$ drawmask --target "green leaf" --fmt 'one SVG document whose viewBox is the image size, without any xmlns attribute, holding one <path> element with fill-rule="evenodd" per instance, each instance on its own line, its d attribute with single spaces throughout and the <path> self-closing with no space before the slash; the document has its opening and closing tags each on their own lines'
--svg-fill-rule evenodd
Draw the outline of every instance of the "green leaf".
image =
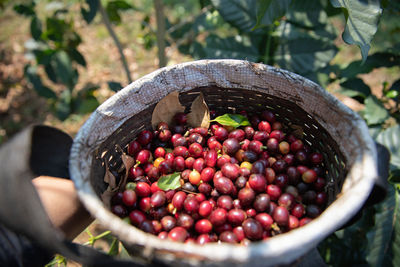
<svg viewBox="0 0 400 267">
<path fill-rule="evenodd" d="M 285 15 L 288 10 L 290 5 L 292 1 L 290 0 L 259 0 L 256 5 L 257 9 L 257 19 L 255 28 L 257 28 L 261 26 L 267 26 L 272 24 L 275 20 L 279 19 Z M 296 1 L 293 2 L 297 2 L 297 0 Z"/>
<path fill-rule="evenodd" d="M 391 98 L 392 98 L 392 99 L 397 97 L 399 96 L 399 92 L 395 90 L 390 90 L 386 92 L 385 95 L 386 97 Z"/>
<path fill-rule="evenodd" d="M 113 256 L 115 256 L 119 254 L 119 245 L 120 243 L 118 239 L 114 237 L 109 249 L 108 254 L 108 255 Z"/>
<path fill-rule="evenodd" d="M 121 18 L 119 12 L 121 10 L 126 10 L 132 8 L 132 6 L 125 1 L 121 0 L 115 0 L 107 3 L 106 7 L 106 11 L 109 18 L 112 23 L 118 24 L 121 22 Z"/>
<path fill-rule="evenodd" d="M 380 6 L 380 0 L 330 0 L 333 6 L 337 8 L 342 8 L 343 11 L 347 20 L 345 29 L 342 36 L 344 41 L 349 44 L 356 44 L 360 47 L 363 60 L 367 59 L 369 48 L 370 50 L 370 43 L 377 30 L 379 19 L 382 13 L 382 10 Z"/>
<path fill-rule="evenodd" d="M 375 223 L 373 228 L 367 233 L 368 243 L 366 251 L 366 258 L 370 266 L 399 266 L 399 258 L 396 254 L 395 250 L 396 246 L 400 248 L 400 229 L 399 225 L 400 215 L 399 194 L 395 190 L 393 186 L 389 186 L 386 198 L 382 203 L 376 205 Z"/>
<path fill-rule="evenodd" d="M 35 12 L 34 7 L 35 7 L 35 3 L 32 1 L 31 3 L 27 4 L 22 4 L 14 5 L 13 9 L 19 14 L 27 16 L 35 16 Z"/>
<path fill-rule="evenodd" d="M 51 99 L 55 99 L 57 97 L 55 93 L 49 88 L 43 85 L 43 84 L 40 77 L 37 73 L 37 68 L 29 65 L 27 65 L 24 70 L 25 76 L 30 83 L 32 84 L 34 89 L 40 96 Z"/>
<path fill-rule="evenodd" d="M 42 32 L 42 24 L 40 20 L 37 16 L 33 16 L 31 21 L 30 28 L 32 36 L 35 40 L 39 40 L 41 36 Z"/>
<path fill-rule="evenodd" d="M 247 118 L 246 117 L 239 114 L 225 114 L 221 116 L 219 116 L 213 120 L 211 120 L 219 123 L 222 125 L 227 126 L 231 126 L 236 128 L 242 126 L 247 126 L 251 125 Z"/>
<path fill-rule="evenodd" d="M 348 66 L 341 70 L 338 75 L 339 77 L 350 78 L 357 76 L 358 74 L 362 74 L 371 72 L 375 68 L 385 67 L 389 68 L 390 67 L 398 66 L 400 60 L 400 56 L 387 52 L 380 52 L 382 53 L 377 53 L 370 55 L 364 63 L 360 60 L 351 62 Z"/>
<path fill-rule="evenodd" d="M 70 90 L 65 90 L 61 93 L 59 101 L 57 102 L 55 107 L 56 109 L 56 114 L 59 119 L 63 121 L 64 120 L 72 113 L 71 106 L 72 97 L 71 94 Z"/>
<path fill-rule="evenodd" d="M 385 146 L 389 151 L 391 155 L 390 163 L 390 167 L 392 171 L 397 170 L 395 169 L 400 169 L 400 126 L 396 125 L 386 129 L 379 134 L 376 139 L 379 143 Z"/>
<path fill-rule="evenodd" d="M 179 172 L 175 172 L 175 173 L 168 175 L 163 176 L 158 180 L 157 184 L 159 188 L 165 191 L 168 190 L 173 190 L 178 188 L 181 187 L 180 180 L 180 174 Z"/>
<path fill-rule="evenodd" d="M 225 21 L 244 32 L 250 32 L 256 24 L 257 12 L 257 0 L 212 0 L 211 2 L 221 15 Z"/>
<path fill-rule="evenodd" d="M 292 2 L 285 17 L 289 22 L 294 23 L 303 27 L 307 27 L 312 28 L 326 24 L 328 17 L 320 1 L 301 0 L 297 0 Z"/>
<path fill-rule="evenodd" d="M 87 0 L 85 1 L 89 8 L 90 9 L 87 9 L 83 7 L 81 7 L 81 13 L 86 22 L 89 24 L 92 22 L 95 17 L 96 16 L 99 4 L 99 0 Z"/>
<path fill-rule="evenodd" d="M 55 54 L 54 54 L 52 62 L 53 68 L 55 72 L 55 73 L 60 81 L 69 88 L 72 89 L 74 86 L 76 82 L 76 74 L 74 69 L 73 69 L 71 60 L 67 53 L 64 51 L 60 51 Z"/>
<path fill-rule="evenodd" d="M 72 49 L 68 49 L 67 52 L 70 58 L 77 63 L 84 67 L 86 67 L 86 61 L 82 54 L 76 49 L 74 48 L 70 48 Z"/>
<path fill-rule="evenodd" d="M 363 103 L 365 98 L 371 95 L 371 91 L 368 85 L 365 84 L 362 79 L 356 78 L 352 78 L 340 84 L 341 88 L 338 92 L 346 96 L 354 98 L 358 100 L 357 96 L 358 97 L 360 97 L 362 101 L 359 101 Z"/>
<path fill-rule="evenodd" d="M 282 23 L 276 32 L 281 36 L 280 41 L 273 56 L 274 62 L 278 64 L 282 68 L 290 70 L 297 73 L 304 74 L 326 67 L 336 54 L 337 52 L 337 48 L 329 38 L 325 38 L 317 37 L 315 32 L 306 31 L 289 23 Z"/>
<path fill-rule="evenodd" d="M 206 58 L 213 58 L 224 59 L 228 58 L 233 59 L 245 59 L 251 61 L 258 61 L 259 53 L 256 47 L 246 43 L 244 38 L 239 36 L 235 37 L 228 37 L 220 38 L 219 36 L 212 34 L 206 38 L 206 45 L 204 48 L 205 55 L 203 56 Z"/>
<path fill-rule="evenodd" d="M 85 99 L 79 100 L 77 100 L 76 106 L 76 112 L 79 114 L 85 114 L 93 112 L 99 105 L 100 104 L 98 100 L 93 96 L 90 96 Z"/>
<path fill-rule="evenodd" d="M 123 88 L 123 85 L 122 87 L 121 83 L 113 81 L 108 81 L 107 83 L 109 87 L 109 89 L 115 92 L 116 92 Z"/>
<path fill-rule="evenodd" d="M 367 122 L 368 125 L 378 124 L 382 123 L 387 119 L 389 118 L 389 113 L 388 111 L 379 100 L 376 96 L 372 95 L 369 95 L 365 100 L 365 109 L 363 110 L 363 114 L 364 118 Z"/>
<path fill-rule="evenodd" d="M 392 183 L 396 183 L 400 184 L 400 169 L 397 169 L 392 171 L 391 170 L 388 181 Z"/>
</svg>

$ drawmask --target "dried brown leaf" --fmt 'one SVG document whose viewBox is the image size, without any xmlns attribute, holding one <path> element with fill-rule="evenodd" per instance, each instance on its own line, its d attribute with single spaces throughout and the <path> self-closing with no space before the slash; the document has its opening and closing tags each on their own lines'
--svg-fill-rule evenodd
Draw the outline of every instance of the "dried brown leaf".
<svg viewBox="0 0 400 267">
<path fill-rule="evenodd" d="M 108 163 L 106 161 L 105 164 L 105 169 L 104 182 L 108 183 L 108 186 L 106 190 L 101 194 L 101 198 L 105 206 L 109 208 L 110 206 L 110 202 L 112 197 L 118 189 L 118 188 L 116 184 L 116 178 L 109 169 L 108 167 Z"/>
<path fill-rule="evenodd" d="M 171 124 L 173 118 L 175 114 L 180 112 L 184 112 L 185 108 L 179 101 L 179 94 L 176 90 L 162 99 L 156 106 L 153 112 L 152 117 L 152 126 L 155 130 L 159 122 L 165 122 L 169 124 Z"/>
<path fill-rule="evenodd" d="M 202 127 L 208 129 L 210 124 L 210 114 L 208 106 L 205 101 L 202 93 L 200 93 L 200 95 L 193 101 L 189 114 L 187 115 L 188 123 L 190 126 L 195 127 Z"/>
<path fill-rule="evenodd" d="M 119 190 L 121 188 L 125 188 L 125 187 L 129 173 L 129 170 L 134 166 L 135 162 L 134 158 L 128 155 L 124 152 L 123 153 L 121 157 L 121 158 L 125 167 L 125 174 L 120 181 L 118 186 Z"/>
<path fill-rule="evenodd" d="M 293 124 L 289 126 L 293 129 L 292 133 L 296 138 L 301 139 L 303 138 L 304 131 L 302 127 L 298 125 Z"/>
</svg>

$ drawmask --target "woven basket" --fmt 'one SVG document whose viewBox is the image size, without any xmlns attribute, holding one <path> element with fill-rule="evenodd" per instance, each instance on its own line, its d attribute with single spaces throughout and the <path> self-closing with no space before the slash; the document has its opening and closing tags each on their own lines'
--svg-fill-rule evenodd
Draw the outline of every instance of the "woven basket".
<svg viewBox="0 0 400 267">
<path fill-rule="evenodd" d="M 70 172 L 82 201 L 87 208 L 97 220 L 122 240 L 129 251 L 134 251 L 149 260 L 159 260 L 172 265 L 195 265 L 220 266 L 230 264 L 234 265 L 265 266 L 291 263 L 315 247 L 319 242 L 339 228 L 360 209 L 370 192 L 377 178 L 376 155 L 375 147 L 364 122 L 360 117 L 316 84 L 298 75 L 265 65 L 236 60 L 201 60 L 160 69 L 134 82 L 103 103 L 91 116 L 77 134 L 71 151 Z M 122 163 L 117 145 L 123 148 L 142 130 L 151 128 L 151 114 L 157 102 L 173 91 L 179 91 L 181 103 L 189 107 L 197 94 L 202 92 L 209 107 L 222 113 L 244 110 L 251 112 L 268 109 L 274 112 L 279 119 L 286 124 L 300 125 L 304 129 L 305 140 L 313 149 L 323 154 L 327 171 L 327 191 L 329 198 L 329 206 L 319 217 L 303 227 L 261 242 L 254 242 L 248 247 L 226 244 L 207 244 L 203 246 L 192 244 L 183 244 L 159 239 L 155 236 L 145 233 L 121 220 L 105 208 L 99 197 L 107 186 L 103 180 L 105 169 L 103 163 L 107 162 L 111 170 L 121 170 Z"/>
</svg>

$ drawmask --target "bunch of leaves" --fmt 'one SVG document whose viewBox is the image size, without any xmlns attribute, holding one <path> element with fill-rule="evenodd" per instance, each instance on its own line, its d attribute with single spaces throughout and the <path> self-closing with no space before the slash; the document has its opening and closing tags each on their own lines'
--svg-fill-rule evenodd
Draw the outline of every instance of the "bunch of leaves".
<svg viewBox="0 0 400 267">
<path fill-rule="evenodd" d="M 86 67 L 86 62 L 83 55 L 78 50 L 78 46 L 82 42 L 81 38 L 74 28 L 74 24 L 69 14 L 68 7 L 58 2 L 52 2 L 47 5 L 47 13 L 42 17 L 37 13 L 35 1 L 32 1 L 27 3 L 15 5 L 14 10 L 18 13 L 31 18 L 30 28 L 32 39 L 28 40 L 25 45 L 27 49 L 27 56 L 34 60 L 25 66 L 25 76 L 32 85 L 35 91 L 42 97 L 47 98 L 52 108 L 59 119 L 63 120 L 73 113 L 85 113 L 93 111 L 99 104 L 94 94 L 95 90 L 99 87 L 95 85 L 86 85 L 82 88 L 77 89 L 76 86 L 79 78 L 78 65 Z M 39 74 L 44 71 L 46 75 L 46 81 L 42 80 L 43 75 Z M 51 84 L 52 89 L 46 84 Z"/>
</svg>

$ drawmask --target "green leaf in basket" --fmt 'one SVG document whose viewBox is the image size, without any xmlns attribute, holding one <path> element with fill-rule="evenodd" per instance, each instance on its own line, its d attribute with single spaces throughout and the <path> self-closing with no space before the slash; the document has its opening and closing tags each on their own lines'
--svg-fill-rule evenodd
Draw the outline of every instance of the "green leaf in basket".
<svg viewBox="0 0 400 267">
<path fill-rule="evenodd" d="M 165 191 L 168 190 L 173 190 L 178 188 L 181 187 L 180 180 L 180 172 L 176 172 L 169 175 L 163 176 L 158 180 L 157 184 L 159 188 Z"/>
<path fill-rule="evenodd" d="M 221 116 L 219 116 L 213 120 L 211 121 L 215 121 L 225 126 L 231 126 L 236 128 L 240 126 L 247 126 L 251 125 L 247 118 L 244 116 L 237 114 L 225 114 Z"/>
</svg>

